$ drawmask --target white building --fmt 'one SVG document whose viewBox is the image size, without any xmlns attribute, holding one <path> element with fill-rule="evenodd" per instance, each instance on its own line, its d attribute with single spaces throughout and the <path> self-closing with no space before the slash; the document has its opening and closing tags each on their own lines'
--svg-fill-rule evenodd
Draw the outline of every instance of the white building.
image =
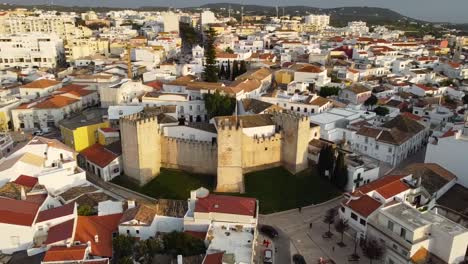
<svg viewBox="0 0 468 264">
<path fill-rule="evenodd" d="M 217 19 L 215 15 L 212 11 L 206 10 L 200 14 L 200 24 L 203 26 L 209 24 L 217 23 L 218 20 Z"/>
<path fill-rule="evenodd" d="M 465 259 L 466 252 L 468 247 L 468 229 L 437 214 L 431 211 L 422 213 L 418 210 L 403 203 L 398 203 L 381 209 L 368 220 L 368 236 L 372 237 L 383 242 L 385 246 L 385 263 L 392 263 L 399 264 L 408 263 L 416 259 L 429 261 L 433 259 L 441 260 L 445 263 L 458 263 Z"/>
<path fill-rule="evenodd" d="M 312 15 L 305 16 L 305 24 L 311 24 L 316 26 L 320 28 L 324 28 L 328 26 L 329 26 L 330 20 L 330 16 L 328 15 L 316 15 L 310 14 Z"/>
<path fill-rule="evenodd" d="M 37 67 L 43 67 L 52 68 L 57 66 L 63 59 L 64 52 L 63 41 L 58 36 L 53 34 L 33 33 L 27 34 L 0 35 L 0 48 L 1 52 L 0 59 L 0 69 L 3 69 L 13 67 L 21 67 L 23 68 L 36 66 Z"/>
<path fill-rule="evenodd" d="M 440 164 L 440 165 L 453 173 L 457 176 L 458 183 L 468 188 L 468 178 L 465 172 L 466 170 L 465 165 L 468 161 L 468 157 L 464 154 L 468 146 L 468 131 L 467 116 L 465 116 L 465 122 L 463 128 L 457 131 L 456 129 L 451 129 L 443 135 L 427 145 L 425 160 L 428 163 L 432 162 Z"/>
</svg>

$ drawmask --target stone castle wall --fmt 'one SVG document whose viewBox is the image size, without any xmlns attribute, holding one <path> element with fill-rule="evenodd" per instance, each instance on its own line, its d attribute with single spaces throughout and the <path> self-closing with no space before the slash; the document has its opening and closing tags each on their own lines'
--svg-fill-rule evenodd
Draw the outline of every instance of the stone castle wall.
<svg viewBox="0 0 468 264">
<path fill-rule="evenodd" d="M 163 137 L 161 143 L 161 161 L 162 167 L 184 170 L 197 173 L 217 175 L 217 145 L 210 142 L 207 142 L 181 139 L 175 138 Z"/>
</svg>

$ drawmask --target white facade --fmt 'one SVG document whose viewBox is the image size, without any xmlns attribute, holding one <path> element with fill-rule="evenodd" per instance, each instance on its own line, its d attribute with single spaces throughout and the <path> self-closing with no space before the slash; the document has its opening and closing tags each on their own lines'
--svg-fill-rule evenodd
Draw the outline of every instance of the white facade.
<svg viewBox="0 0 468 264">
<path fill-rule="evenodd" d="M 1 52 L 0 59 L 0 69 L 3 69 L 11 67 L 43 67 L 52 68 L 57 66 L 63 59 L 64 51 L 63 40 L 56 35 L 52 34 L 30 33 L 29 34 L 1 35 L 0 38 L 0 48 Z"/>
<path fill-rule="evenodd" d="M 328 15 L 314 15 L 310 14 L 312 15 L 305 16 L 305 24 L 310 24 L 318 26 L 320 28 L 324 28 L 328 26 L 329 26 L 330 20 L 330 16 Z"/>
</svg>

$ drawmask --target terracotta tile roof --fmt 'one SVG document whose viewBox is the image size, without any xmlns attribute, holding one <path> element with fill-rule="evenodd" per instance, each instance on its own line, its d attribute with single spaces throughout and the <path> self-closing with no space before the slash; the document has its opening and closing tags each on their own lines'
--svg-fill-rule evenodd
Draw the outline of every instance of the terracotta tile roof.
<svg viewBox="0 0 468 264">
<path fill-rule="evenodd" d="M 20 185 L 13 182 L 8 182 L 1 187 L 0 188 L 0 197 L 3 197 L 17 200 L 21 200 L 22 192 L 23 189 L 25 193 L 29 192 L 32 188 Z"/>
<path fill-rule="evenodd" d="M 75 99 L 65 96 L 59 95 L 55 95 L 45 100 L 40 102 L 33 106 L 35 108 L 45 109 L 58 108 L 62 108 L 69 105 L 79 101 L 80 100 Z"/>
<path fill-rule="evenodd" d="M 428 192 L 432 194 L 439 191 L 442 188 L 448 183 L 452 181 L 456 180 L 457 177 L 452 173 L 439 165 L 434 163 L 413 163 L 404 168 L 403 171 L 406 173 L 412 174 L 412 177 L 416 179 L 421 177 L 421 184 Z"/>
<path fill-rule="evenodd" d="M 377 189 L 382 187 L 395 181 L 399 181 L 403 178 L 409 175 L 407 174 L 403 174 L 405 175 L 388 175 L 378 179 L 365 185 L 358 188 L 357 191 L 366 194 Z"/>
<path fill-rule="evenodd" d="M 121 218 L 123 214 L 111 214 L 113 215 L 97 216 L 79 216 L 77 221 L 77 225 L 75 230 L 75 234 L 74 241 L 79 241 L 84 244 L 90 241 L 91 243 L 91 250 L 90 254 L 94 256 L 108 257 L 112 257 L 112 243 L 113 233 L 118 231 L 118 225 Z M 97 243 L 95 238 L 96 234 L 98 237 Z"/>
<path fill-rule="evenodd" d="M 430 253 L 425 247 L 421 246 L 411 257 L 411 263 L 416 264 L 423 264 L 428 262 L 425 262 L 429 259 L 430 255 Z"/>
<path fill-rule="evenodd" d="M 5 198 L 0 198 L 0 223 L 12 224 L 13 225 L 31 226 L 33 223 L 40 206 L 39 204 L 34 203 L 21 200 L 16 200 Z"/>
<path fill-rule="evenodd" d="M 20 86 L 20 88 L 38 88 L 43 89 L 60 84 L 60 82 L 59 81 L 44 79 L 40 79 L 42 80 L 37 80 L 32 82 L 25 85 Z"/>
<path fill-rule="evenodd" d="M 98 189 L 92 185 L 87 185 L 89 186 L 79 186 L 73 187 L 64 192 L 59 195 L 61 197 L 66 201 L 70 201 L 77 198 L 82 195 L 86 193 L 89 193 L 96 192 Z"/>
<path fill-rule="evenodd" d="M 396 128 L 393 128 L 389 130 L 381 130 L 381 132 L 376 139 L 377 141 L 395 145 L 400 145 L 411 138 L 411 137 L 410 133 L 407 133 L 400 130 Z"/>
<path fill-rule="evenodd" d="M 236 59 L 238 58 L 238 54 L 234 54 L 222 52 L 219 52 L 216 54 L 216 58 L 231 59 Z"/>
<path fill-rule="evenodd" d="M 219 252 L 217 253 L 207 254 L 204 259 L 202 264 L 223 264 L 223 260 L 224 252 Z"/>
<path fill-rule="evenodd" d="M 317 96 L 319 97 L 317 97 L 309 103 L 312 105 L 315 105 L 321 107 L 331 102 L 331 101 L 323 97 Z"/>
<path fill-rule="evenodd" d="M 26 197 L 26 201 L 29 202 L 35 203 L 40 205 L 47 199 L 48 195 L 49 194 L 36 194 L 32 195 L 27 195 Z"/>
<path fill-rule="evenodd" d="M 112 132 L 116 132 L 120 131 L 118 129 L 107 127 L 109 128 L 99 128 L 100 130 L 106 133 Z"/>
<path fill-rule="evenodd" d="M 75 203 L 70 203 L 59 207 L 57 207 L 39 212 L 36 222 L 37 223 L 42 222 L 61 217 L 69 215 L 73 215 L 75 207 Z"/>
<path fill-rule="evenodd" d="M 120 224 L 133 220 L 137 220 L 145 224 L 141 225 L 151 224 L 151 223 L 156 215 L 163 216 L 177 217 L 180 218 L 184 216 L 188 209 L 188 206 L 186 201 L 166 199 L 159 199 L 154 203 L 142 203 L 133 208 L 126 210 L 120 220 Z"/>
<path fill-rule="evenodd" d="M 13 181 L 15 183 L 19 185 L 25 186 L 31 188 L 32 188 L 38 183 L 38 179 L 35 177 L 33 177 L 25 175 L 21 175 Z"/>
<path fill-rule="evenodd" d="M 347 68 L 348 71 L 355 74 L 360 73 L 360 71 L 353 69 L 349 68 L 348 70 Z"/>
<path fill-rule="evenodd" d="M 106 167 L 110 163 L 114 160 L 119 157 L 119 156 L 112 152 L 108 150 L 103 146 L 97 143 L 95 143 L 95 144 L 87 148 L 80 152 L 80 155 L 84 156 L 87 160 L 97 165 L 102 168 Z"/>
<path fill-rule="evenodd" d="M 347 206 L 355 212 L 362 216 L 366 218 L 380 207 L 382 204 L 368 195 L 363 195 L 356 199 L 351 199 L 344 204 Z"/>
<path fill-rule="evenodd" d="M 376 128 L 372 127 L 362 126 L 357 132 L 358 135 L 362 135 L 367 137 L 376 138 L 380 134 L 381 130 L 381 129 Z"/>
<path fill-rule="evenodd" d="M 372 92 L 364 86 L 359 84 L 354 84 L 356 85 L 353 85 L 349 87 L 345 88 L 345 89 L 350 91 L 356 94 L 364 93 L 368 92 Z"/>
<path fill-rule="evenodd" d="M 67 239 L 72 238 L 73 234 L 75 219 L 71 219 L 69 220 L 64 222 L 56 225 L 49 228 L 46 241 L 44 243 L 48 245 L 58 242 L 63 241 Z"/>
<path fill-rule="evenodd" d="M 425 129 L 425 126 L 420 123 L 417 121 L 404 115 L 399 115 L 394 118 L 393 119 L 388 121 L 382 125 L 383 127 L 388 128 L 396 128 L 401 131 L 412 134 L 412 135 L 416 134 Z"/>
<path fill-rule="evenodd" d="M 297 72 L 303 72 L 316 73 L 320 73 L 324 71 L 324 69 L 323 71 L 320 67 L 313 65 L 307 65 L 297 70 Z"/>
<path fill-rule="evenodd" d="M 454 136 L 457 132 L 458 131 L 454 130 L 452 128 L 450 129 L 443 134 L 440 138 L 450 137 Z"/>
<path fill-rule="evenodd" d="M 416 86 L 424 90 L 425 91 L 437 91 L 437 89 L 432 87 L 427 86 L 422 84 L 416 84 Z"/>
<path fill-rule="evenodd" d="M 65 246 L 54 246 L 49 249 L 46 253 L 44 257 L 43 262 L 51 262 L 67 261 L 71 261 L 75 260 L 76 261 L 83 260 L 85 257 L 87 245 L 80 245 L 78 246 L 67 247 Z"/>
<path fill-rule="evenodd" d="M 377 192 L 381 195 L 386 199 L 388 199 L 409 189 L 409 186 L 408 186 L 401 181 L 399 180 L 397 180 L 376 189 L 375 191 Z"/>
<path fill-rule="evenodd" d="M 240 127 L 247 128 L 265 126 L 269 126 L 274 125 L 274 123 L 270 114 L 260 114 L 256 115 L 252 115 L 232 116 L 223 116 L 215 117 L 215 123 L 219 126 L 225 123 L 227 119 L 228 123 L 233 125 L 237 122 L 242 126 Z"/>
<path fill-rule="evenodd" d="M 211 212 L 216 213 L 221 213 L 243 215 L 251 216 L 256 217 L 256 199 L 252 198 L 231 196 L 209 194 L 206 198 L 200 198 L 196 201 L 195 208 L 195 212 L 207 213 Z"/>
<path fill-rule="evenodd" d="M 400 114 L 403 115 L 401 116 L 412 119 L 416 121 L 419 121 L 423 118 L 419 116 L 411 113 L 409 112 L 404 112 Z"/>
<path fill-rule="evenodd" d="M 88 86 L 73 84 L 69 84 L 65 86 L 64 86 L 61 88 L 56 91 L 58 91 L 67 92 L 75 90 L 80 90 L 87 87 Z"/>
</svg>

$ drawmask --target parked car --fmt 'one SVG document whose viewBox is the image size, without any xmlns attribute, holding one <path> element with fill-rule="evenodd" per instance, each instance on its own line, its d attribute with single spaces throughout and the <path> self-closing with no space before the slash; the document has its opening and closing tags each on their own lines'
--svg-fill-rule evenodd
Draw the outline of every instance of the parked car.
<svg viewBox="0 0 468 264">
<path fill-rule="evenodd" d="M 268 225 L 262 225 L 260 228 L 260 232 L 261 232 L 267 236 L 272 239 L 279 236 L 279 234 L 277 230 L 273 227 Z"/>
<path fill-rule="evenodd" d="M 44 132 L 40 130 L 36 130 L 32 132 L 32 135 L 36 136 L 40 136 L 44 135 Z"/>
<path fill-rule="evenodd" d="M 294 254 L 292 259 L 294 264 L 306 264 L 305 258 L 302 255 L 298 254 Z"/>
<path fill-rule="evenodd" d="M 264 263 L 273 263 L 273 254 L 272 250 L 268 249 L 267 248 L 264 252 Z"/>
</svg>

